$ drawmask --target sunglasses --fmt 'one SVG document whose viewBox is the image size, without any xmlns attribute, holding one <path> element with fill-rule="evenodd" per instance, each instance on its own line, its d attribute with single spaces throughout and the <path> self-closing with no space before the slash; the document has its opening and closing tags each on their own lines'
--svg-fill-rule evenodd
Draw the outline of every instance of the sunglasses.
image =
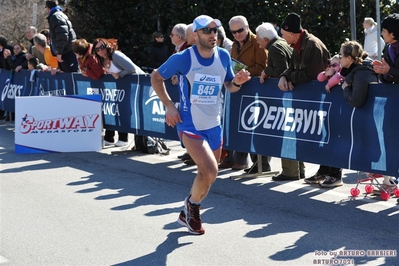
<svg viewBox="0 0 399 266">
<path fill-rule="evenodd" d="M 242 29 L 235 30 L 231 30 L 231 32 L 233 35 L 238 33 L 242 33 L 245 29 L 246 28 L 240 28 Z"/>
<path fill-rule="evenodd" d="M 105 49 L 107 47 L 103 44 L 100 46 L 95 48 L 95 52 L 99 52 L 101 49 L 101 51 Z"/>
<path fill-rule="evenodd" d="M 204 34 L 211 34 L 212 32 L 216 34 L 217 32 L 217 28 L 210 28 L 209 27 L 201 29 Z"/>
<path fill-rule="evenodd" d="M 328 67 L 330 67 L 334 68 L 340 65 L 338 63 L 334 63 L 332 64 L 328 64 Z"/>
</svg>

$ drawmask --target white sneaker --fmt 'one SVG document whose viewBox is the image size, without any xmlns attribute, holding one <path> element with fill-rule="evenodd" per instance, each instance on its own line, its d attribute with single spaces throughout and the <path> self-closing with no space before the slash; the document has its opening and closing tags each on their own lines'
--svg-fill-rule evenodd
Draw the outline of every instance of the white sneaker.
<svg viewBox="0 0 399 266">
<path fill-rule="evenodd" d="M 128 145 L 130 143 L 122 141 L 120 141 L 120 140 L 116 142 L 115 145 L 117 147 L 123 147 Z"/>
<path fill-rule="evenodd" d="M 105 148 L 107 146 L 114 146 L 114 143 L 113 142 L 109 142 L 105 140 L 104 139 L 104 144 Z"/>
</svg>

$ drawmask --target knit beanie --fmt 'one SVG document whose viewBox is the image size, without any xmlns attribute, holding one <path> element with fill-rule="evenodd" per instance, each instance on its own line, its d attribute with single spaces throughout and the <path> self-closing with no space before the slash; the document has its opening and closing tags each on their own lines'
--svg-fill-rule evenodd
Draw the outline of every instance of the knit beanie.
<svg viewBox="0 0 399 266">
<path fill-rule="evenodd" d="M 300 33 L 302 32 L 301 21 L 300 17 L 298 14 L 294 13 L 289 13 L 291 14 L 287 15 L 284 21 L 281 25 L 281 29 L 282 29 L 289 32 L 296 33 Z"/>
<path fill-rule="evenodd" d="M 49 8 L 50 9 L 57 6 L 58 5 L 58 1 L 57 0 L 54 0 L 50 1 L 46 1 L 45 3 L 45 7 Z"/>
</svg>

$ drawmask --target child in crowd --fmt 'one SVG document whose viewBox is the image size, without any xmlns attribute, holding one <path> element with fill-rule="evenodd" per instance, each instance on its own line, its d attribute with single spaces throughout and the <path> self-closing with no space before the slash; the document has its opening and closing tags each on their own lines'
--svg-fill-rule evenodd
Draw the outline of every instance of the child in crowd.
<svg viewBox="0 0 399 266">
<path fill-rule="evenodd" d="M 330 59 L 330 63 L 325 71 L 323 71 L 317 76 L 317 80 L 321 82 L 325 82 L 328 78 L 328 82 L 325 87 L 326 91 L 329 92 L 332 87 L 339 84 L 343 81 L 344 77 L 340 74 L 341 69 L 340 58 L 339 60 L 339 55 L 335 55 Z"/>
<path fill-rule="evenodd" d="M 39 64 L 39 59 L 35 57 L 33 57 L 28 60 L 28 70 L 39 70 L 46 71 L 47 66 L 40 63 Z"/>
</svg>

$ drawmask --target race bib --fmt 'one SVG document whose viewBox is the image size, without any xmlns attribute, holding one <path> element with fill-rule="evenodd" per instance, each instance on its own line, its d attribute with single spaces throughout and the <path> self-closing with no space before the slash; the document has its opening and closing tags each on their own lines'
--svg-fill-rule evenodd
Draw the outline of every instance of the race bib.
<svg viewBox="0 0 399 266">
<path fill-rule="evenodd" d="M 202 74 L 196 73 L 194 79 L 193 87 L 192 87 L 190 100 L 192 104 L 216 104 L 218 95 L 221 88 L 221 83 L 220 76 L 215 76 L 206 74 Z"/>
</svg>

